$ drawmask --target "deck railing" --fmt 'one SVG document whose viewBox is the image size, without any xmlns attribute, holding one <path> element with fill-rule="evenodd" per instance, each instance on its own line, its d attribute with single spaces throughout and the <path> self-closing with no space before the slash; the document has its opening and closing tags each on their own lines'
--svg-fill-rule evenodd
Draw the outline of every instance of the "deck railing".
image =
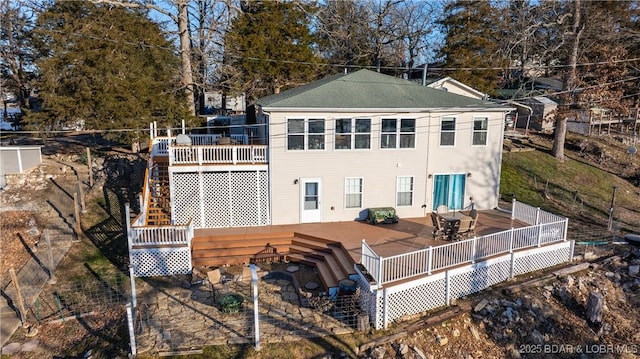
<svg viewBox="0 0 640 359">
<path fill-rule="evenodd" d="M 208 164 L 244 164 L 267 163 L 267 145 L 233 145 L 229 146 L 215 145 L 209 145 L 195 146 L 169 146 L 169 165 L 182 164 L 195 164 L 199 165 Z"/>
<path fill-rule="evenodd" d="M 170 245 L 191 247 L 194 234 L 194 228 L 190 220 L 189 224 L 183 225 L 153 226 L 154 227 L 146 226 L 135 227 L 133 225 L 130 230 L 130 246 L 155 246 Z"/>
<path fill-rule="evenodd" d="M 508 230 L 483 236 L 476 237 L 466 240 L 449 243 L 441 246 L 430 247 L 413 252 L 387 257 L 380 257 L 363 239 L 362 244 L 362 256 L 361 263 L 376 281 L 377 285 L 381 285 L 419 275 L 430 275 L 436 271 L 467 263 L 474 263 L 485 258 L 526 248 L 536 247 L 566 240 L 567 219 L 559 216 L 546 214 L 539 216 L 539 209 L 530 210 L 524 207 L 519 207 L 525 215 L 535 218 L 551 219 L 555 217 L 561 219 L 554 222 L 537 224 L 521 228 L 512 228 Z"/>
</svg>

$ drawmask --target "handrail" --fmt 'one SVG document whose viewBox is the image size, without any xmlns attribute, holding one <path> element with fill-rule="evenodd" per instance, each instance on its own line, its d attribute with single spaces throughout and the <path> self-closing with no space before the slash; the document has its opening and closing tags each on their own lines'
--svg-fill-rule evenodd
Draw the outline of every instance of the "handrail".
<svg viewBox="0 0 640 359">
<path fill-rule="evenodd" d="M 500 232 L 451 243 L 387 257 L 380 257 L 363 239 L 362 244 L 362 256 L 361 263 L 379 285 L 420 275 L 429 275 L 434 271 L 440 270 L 466 263 L 471 263 L 500 254 L 507 253 L 526 248 L 531 248 L 566 240 L 566 230 L 568 218 L 556 222 L 544 223 Z"/>
<path fill-rule="evenodd" d="M 189 145 L 185 146 L 169 146 L 169 165 L 182 164 L 192 164 L 196 165 L 211 164 L 244 164 L 267 163 L 267 145 L 262 145 Z"/>
</svg>

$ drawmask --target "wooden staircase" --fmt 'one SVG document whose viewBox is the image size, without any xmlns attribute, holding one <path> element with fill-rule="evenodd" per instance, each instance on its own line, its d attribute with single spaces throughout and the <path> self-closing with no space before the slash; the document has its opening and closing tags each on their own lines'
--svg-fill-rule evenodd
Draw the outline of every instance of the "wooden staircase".
<svg viewBox="0 0 640 359">
<path fill-rule="evenodd" d="M 146 225 L 151 226 L 171 225 L 171 219 L 170 192 L 169 183 L 168 158 L 155 156 L 150 175 L 149 176 L 150 195 L 147 205 L 147 209 Z"/>
<path fill-rule="evenodd" d="M 261 234 L 251 235 L 234 235 L 199 237 L 194 238 L 192 245 L 192 258 L 194 267 L 233 265 L 270 260 L 285 260 L 315 266 L 326 289 L 337 288 L 340 280 L 347 278 L 354 273 L 354 262 L 340 243 L 304 234 L 288 232 L 284 233 Z"/>
</svg>

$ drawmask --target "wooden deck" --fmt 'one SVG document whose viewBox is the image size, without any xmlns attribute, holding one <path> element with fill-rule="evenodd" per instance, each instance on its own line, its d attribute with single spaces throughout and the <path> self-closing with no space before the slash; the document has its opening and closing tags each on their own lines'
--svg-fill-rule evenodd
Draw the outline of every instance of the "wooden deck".
<svg viewBox="0 0 640 359">
<path fill-rule="evenodd" d="M 277 237 L 279 233 L 286 234 L 296 233 L 320 238 L 341 243 L 356 264 L 360 262 L 361 252 L 361 243 L 363 239 L 380 255 L 386 257 L 414 251 L 432 246 L 437 246 L 449 243 L 443 240 L 434 240 L 432 234 L 433 228 L 429 217 L 420 218 L 401 218 L 398 223 L 373 225 L 363 222 L 352 221 L 344 222 L 319 223 L 288 225 L 277 225 L 253 227 L 195 229 L 194 243 L 199 238 L 216 236 L 240 236 L 245 235 L 249 238 L 254 238 L 258 235 L 263 235 L 267 238 Z M 509 213 L 496 210 L 481 211 L 476 230 L 478 236 L 526 226 L 525 224 L 518 221 L 512 221 Z"/>
</svg>

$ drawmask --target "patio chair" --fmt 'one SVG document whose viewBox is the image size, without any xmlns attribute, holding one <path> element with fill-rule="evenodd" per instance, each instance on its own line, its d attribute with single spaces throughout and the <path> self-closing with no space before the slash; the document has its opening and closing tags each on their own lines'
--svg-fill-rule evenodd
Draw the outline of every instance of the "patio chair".
<svg viewBox="0 0 640 359">
<path fill-rule="evenodd" d="M 214 270 L 207 272 L 207 278 L 211 291 L 214 301 L 216 301 L 218 293 L 226 292 L 227 288 L 225 284 L 225 277 L 219 268 Z"/>
<path fill-rule="evenodd" d="M 449 211 L 449 209 L 447 205 L 439 205 L 436 210 L 436 213 L 440 214 L 441 213 L 448 213 Z"/>
<path fill-rule="evenodd" d="M 455 229 L 455 239 L 457 240 L 465 238 L 470 235 L 469 234 L 470 232 L 471 224 L 473 220 L 471 217 L 465 217 L 460 220 L 457 227 Z"/>
<path fill-rule="evenodd" d="M 470 211 L 471 223 L 471 224 L 468 231 L 471 234 L 475 236 L 475 228 L 478 221 L 479 215 L 478 211 L 474 209 Z"/>
<path fill-rule="evenodd" d="M 442 218 L 438 216 L 438 214 L 432 211 L 431 216 L 432 224 L 434 228 L 433 232 L 432 233 L 434 237 L 434 239 L 444 239 L 448 235 L 446 226 Z"/>
</svg>

